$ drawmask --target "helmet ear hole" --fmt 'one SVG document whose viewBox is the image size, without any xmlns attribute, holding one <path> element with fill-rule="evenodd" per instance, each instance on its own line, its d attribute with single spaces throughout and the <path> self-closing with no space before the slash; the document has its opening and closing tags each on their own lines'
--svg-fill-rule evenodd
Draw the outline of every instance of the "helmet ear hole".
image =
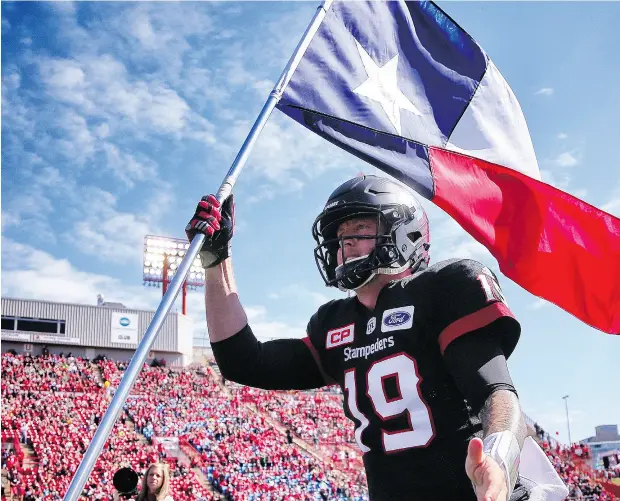
<svg viewBox="0 0 620 501">
<path fill-rule="evenodd" d="M 422 237 L 422 233 L 418 231 L 416 231 L 414 232 L 410 233 L 406 236 L 413 242 L 415 242 Z"/>
<path fill-rule="evenodd" d="M 378 255 L 379 259 L 383 262 L 388 262 L 391 258 L 390 253 L 394 253 L 395 252 L 389 248 L 391 247 L 386 246 L 382 246 L 378 251 Z"/>
</svg>

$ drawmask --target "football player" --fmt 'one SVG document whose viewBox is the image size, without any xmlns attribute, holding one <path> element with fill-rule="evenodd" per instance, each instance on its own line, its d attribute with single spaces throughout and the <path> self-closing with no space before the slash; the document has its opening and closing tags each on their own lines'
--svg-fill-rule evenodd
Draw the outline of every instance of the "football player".
<svg viewBox="0 0 620 501">
<path fill-rule="evenodd" d="M 506 361 L 516 346 L 521 329 L 506 303 L 496 276 L 485 266 L 473 260 L 452 259 L 429 266 L 429 225 L 426 213 L 412 191 L 388 179 L 374 176 L 359 176 L 342 184 L 332 193 L 311 229 L 317 244 L 314 255 L 325 284 L 355 293 L 353 297 L 327 302 L 310 318 L 305 339 L 286 339 L 260 342 L 255 338 L 237 294 L 230 252 L 234 221 L 234 205 L 232 195 L 221 206 L 213 195 L 203 198 L 186 229 L 190 241 L 199 231 L 207 236 L 200 254 L 206 273 L 206 307 L 208 328 L 214 356 L 225 379 L 263 389 L 310 389 L 338 383 L 344 394 L 344 412 L 355 424 L 355 438 L 363 456 L 371 500 L 510 501 L 529 499 L 527 482 L 518 475 L 521 448 L 526 436 L 526 427 Z"/>
</svg>

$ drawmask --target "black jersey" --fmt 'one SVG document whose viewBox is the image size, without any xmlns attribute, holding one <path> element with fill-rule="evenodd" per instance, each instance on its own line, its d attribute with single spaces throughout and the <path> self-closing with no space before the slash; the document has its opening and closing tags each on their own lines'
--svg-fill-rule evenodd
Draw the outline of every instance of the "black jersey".
<svg viewBox="0 0 620 501">
<path fill-rule="evenodd" d="M 507 306 L 495 276 L 488 268 L 472 260 L 449 260 L 437 264 L 410 277 L 392 282 L 380 292 L 374 310 L 368 310 L 355 298 L 332 301 L 320 307 L 308 324 L 308 337 L 327 376 L 337 382 L 343 390 L 345 415 L 355 423 L 355 438 L 364 455 L 370 495 L 373 501 L 396 500 L 433 500 L 458 501 L 475 500 L 471 483 L 465 473 L 464 465 L 469 440 L 483 431 L 480 420 L 462 395 L 443 362 L 442 355 L 447 346 L 457 337 L 483 327 L 502 317 L 510 317 L 508 328 L 500 333 L 505 355 L 512 353 L 521 329 Z"/>
</svg>

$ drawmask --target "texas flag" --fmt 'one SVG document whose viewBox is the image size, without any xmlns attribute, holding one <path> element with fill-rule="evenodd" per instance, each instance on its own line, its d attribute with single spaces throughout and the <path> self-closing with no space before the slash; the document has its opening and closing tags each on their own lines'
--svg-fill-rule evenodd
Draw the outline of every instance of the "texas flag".
<svg viewBox="0 0 620 501">
<path fill-rule="evenodd" d="M 277 108 L 315 133 L 400 180 L 443 209 L 495 256 L 502 272 L 531 293 L 554 303 L 593 327 L 612 334 L 620 334 L 620 220 L 542 181 L 527 125 L 517 99 L 499 71 L 480 46 L 433 2 L 371 1 L 336 1 L 323 4 L 328 11 L 284 90 Z"/>
</svg>

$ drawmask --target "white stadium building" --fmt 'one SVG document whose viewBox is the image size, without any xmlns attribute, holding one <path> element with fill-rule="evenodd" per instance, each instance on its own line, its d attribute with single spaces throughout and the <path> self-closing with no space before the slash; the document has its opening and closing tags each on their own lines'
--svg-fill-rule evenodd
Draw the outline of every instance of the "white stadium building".
<svg viewBox="0 0 620 501">
<path fill-rule="evenodd" d="M 106 303 L 100 300 L 98 305 L 90 305 L 10 298 L 1 299 L 1 349 L 3 353 L 12 349 L 18 353 L 29 352 L 38 356 L 46 346 L 50 353 L 68 353 L 91 360 L 100 355 L 119 361 L 129 361 L 137 348 L 155 312 L 129 309 L 119 303 Z M 164 359 L 168 366 L 186 366 L 192 362 L 193 346 L 192 321 L 180 312 L 169 312 L 145 361 L 150 364 L 153 359 Z"/>
</svg>

